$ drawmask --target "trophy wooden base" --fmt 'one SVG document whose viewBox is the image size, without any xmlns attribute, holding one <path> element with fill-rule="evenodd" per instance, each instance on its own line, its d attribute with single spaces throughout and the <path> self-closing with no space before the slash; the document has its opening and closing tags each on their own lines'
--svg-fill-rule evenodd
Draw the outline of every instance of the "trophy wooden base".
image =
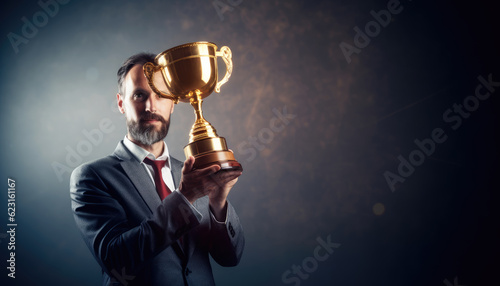
<svg viewBox="0 0 500 286">
<path fill-rule="evenodd" d="M 221 168 L 221 170 L 241 170 L 243 169 L 240 163 L 236 161 L 233 153 L 227 149 L 226 143 L 224 137 L 217 137 L 213 138 L 208 138 L 190 143 L 183 148 L 187 159 L 190 155 L 195 157 L 194 168 L 201 169 L 217 163 Z"/>
</svg>

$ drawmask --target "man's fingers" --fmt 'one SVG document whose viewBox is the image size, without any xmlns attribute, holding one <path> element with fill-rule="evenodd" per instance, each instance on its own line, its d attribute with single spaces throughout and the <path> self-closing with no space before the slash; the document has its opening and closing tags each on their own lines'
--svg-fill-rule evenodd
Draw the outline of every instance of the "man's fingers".
<svg viewBox="0 0 500 286">
<path fill-rule="evenodd" d="M 239 177 L 242 173 L 241 171 L 225 171 L 227 172 L 222 172 L 222 174 L 220 175 L 223 180 L 225 180 L 229 181 Z"/>
<path fill-rule="evenodd" d="M 242 173 L 241 171 L 222 171 L 224 172 L 219 172 L 210 177 L 220 186 L 224 185 L 228 182 L 233 180 L 239 177 Z"/>
<path fill-rule="evenodd" d="M 197 169 L 193 170 L 193 167 L 195 162 L 195 158 L 191 155 L 184 163 L 183 171 L 182 172 L 183 174 L 187 174 L 191 172 L 195 172 L 196 177 L 201 177 L 214 174 L 214 173 L 218 172 L 221 168 L 219 165 L 215 164 L 201 169 Z"/>
<path fill-rule="evenodd" d="M 196 170 L 197 174 L 197 176 L 201 176 L 200 177 L 211 175 L 219 171 L 222 168 L 218 165 L 211 165 L 211 166 L 201 169 Z"/>
<path fill-rule="evenodd" d="M 217 173 L 224 177 L 239 177 L 242 173 L 242 171 L 236 170 L 228 170 L 226 171 Z"/>
</svg>

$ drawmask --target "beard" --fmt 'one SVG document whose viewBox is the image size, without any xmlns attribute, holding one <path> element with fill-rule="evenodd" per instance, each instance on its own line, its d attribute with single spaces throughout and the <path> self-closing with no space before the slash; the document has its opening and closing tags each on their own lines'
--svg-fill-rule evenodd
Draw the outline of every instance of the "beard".
<svg viewBox="0 0 500 286">
<path fill-rule="evenodd" d="M 162 116 L 152 113 L 145 113 L 140 117 L 138 121 L 129 120 L 129 119 L 126 120 L 128 132 L 133 139 L 145 145 L 150 146 L 164 139 L 168 133 L 170 121 L 165 120 Z M 145 123 L 146 120 L 150 120 L 153 119 L 162 122 L 158 131 L 157 128 L 154 124 L 149 124 Z"/>
</svg>

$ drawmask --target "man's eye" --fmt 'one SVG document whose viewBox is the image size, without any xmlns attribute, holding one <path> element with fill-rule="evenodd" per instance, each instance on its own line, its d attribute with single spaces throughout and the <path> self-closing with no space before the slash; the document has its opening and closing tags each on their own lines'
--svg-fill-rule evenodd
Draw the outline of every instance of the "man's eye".
<svg viewBox="0 0 500 286">
<path fill-rule="evenodd" d="M 133 95 L 133 99 L 136 100 L 141 100 L 145 98 L 145 96 L 141 93 L 137 93 Z"/>
</svg>

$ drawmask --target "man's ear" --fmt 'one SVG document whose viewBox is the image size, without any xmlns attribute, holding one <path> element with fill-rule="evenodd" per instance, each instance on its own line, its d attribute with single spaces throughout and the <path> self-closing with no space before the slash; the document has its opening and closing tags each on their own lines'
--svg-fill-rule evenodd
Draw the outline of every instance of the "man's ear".
<svg viewBox="0 0 500 286">
<path fill-rule="evenodd" d="M 124 114 L 125 112 L 125 110 L 123 104 L 123 98 L 121 94 L 119 93 L 117 93 L 117 102 L 118 108 L 120 112 L 120 113 Z"/>
<path fill-rule="evenodd" d="M 175 104 L 172 104 L 170 113 L 172 114 L 173 113 Z"/>
</svg>

